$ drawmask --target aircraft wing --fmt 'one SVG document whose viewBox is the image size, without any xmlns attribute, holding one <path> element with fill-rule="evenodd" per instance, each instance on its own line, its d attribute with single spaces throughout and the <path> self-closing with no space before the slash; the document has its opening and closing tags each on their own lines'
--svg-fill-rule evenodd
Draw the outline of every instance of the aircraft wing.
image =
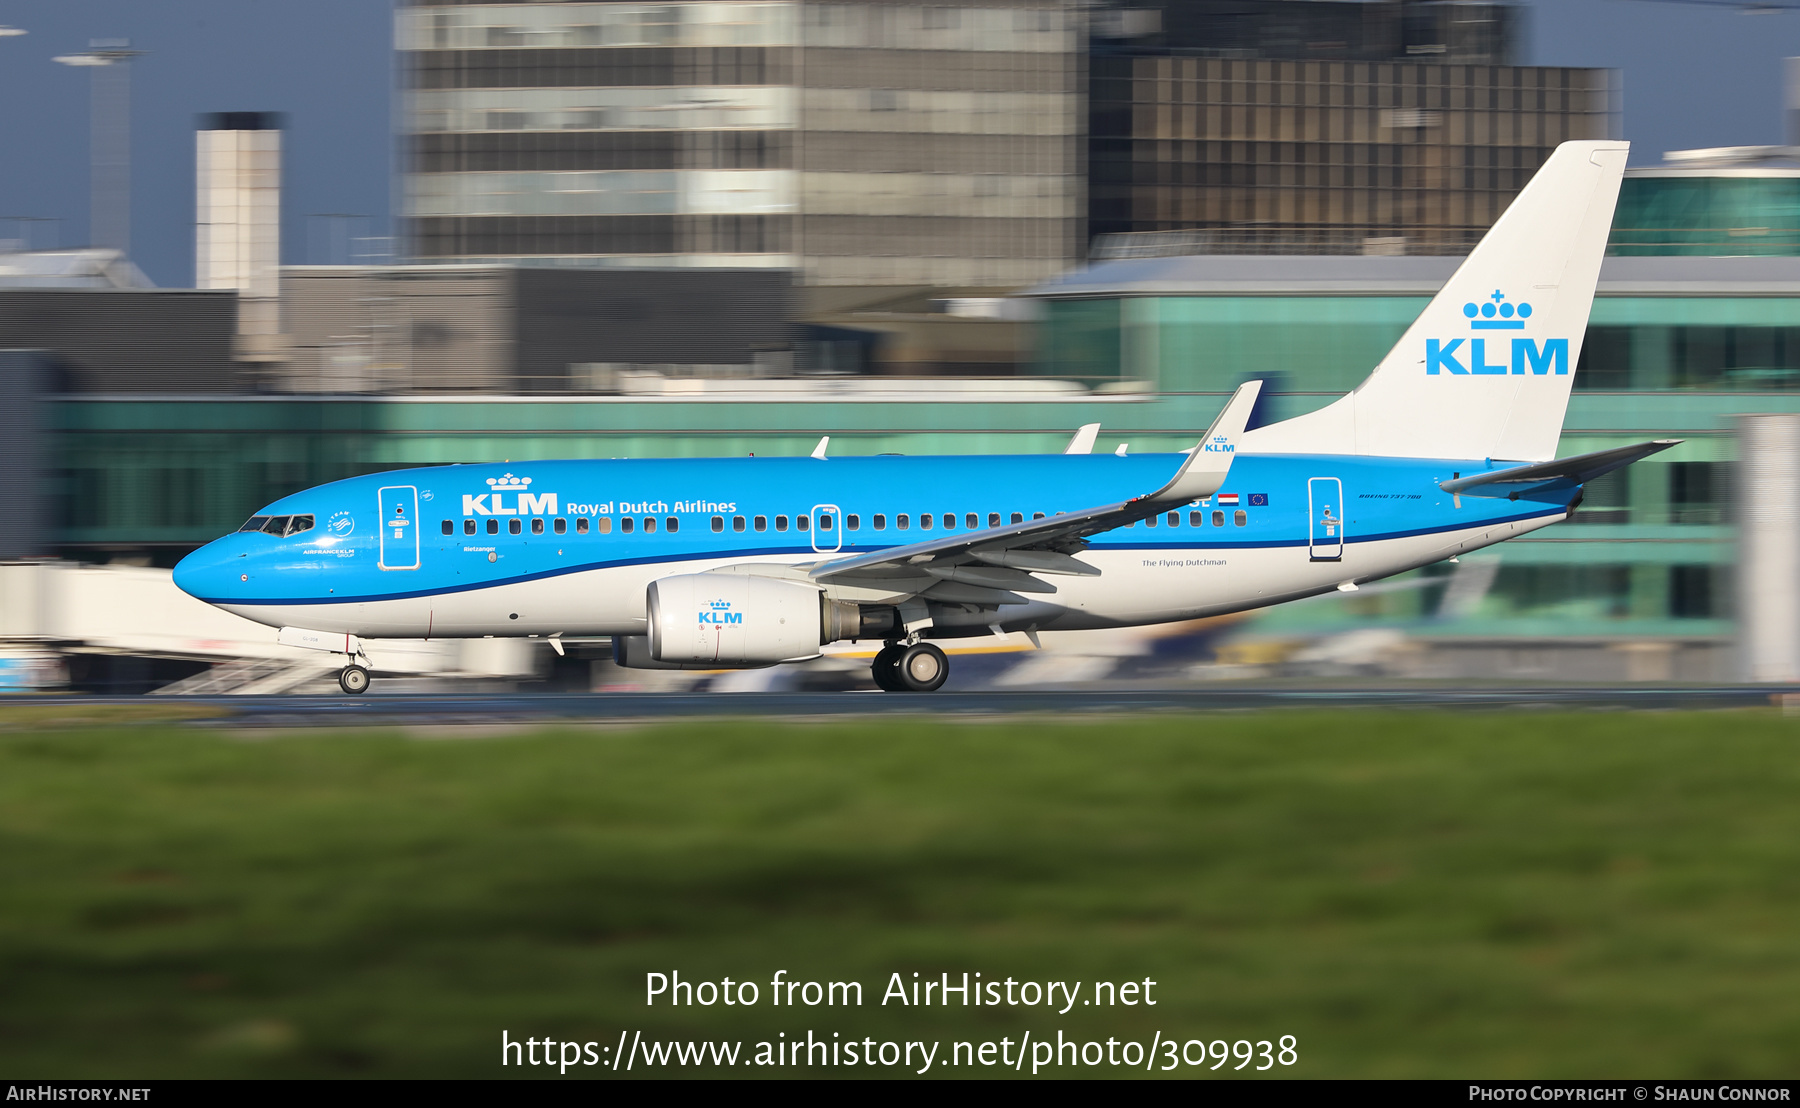
<svg viewBox="0 0 1800 1108">
<path fill-rule="evenodd" d="M 1550 461 L 1473 475 L 1440 483 L 1440 489 L 1451 494 L 1495 497 L 1516 495 L 1530 489 L 1553 487 L 1565 488 L 1583 484 L 1607 473 L 1679 444 L 1682 440 L 1656 440 L 1648 442 Z"/>
<path fill-rule="evenodd" d="M 1238 388 L 1202 439 L 1162 487 L 1132 500 L 1054 515 L 1006 526 L 952 534 L 911 544 L 821 562 L 811 566 L 808 577 L 823 584 L 925 595 L 930 599 L 991 604 L 1022 604 L 1021 592 L 1055 593 L 1055 586 L 1037 579 L 1033 574 L 1094 576 L 1101 572 L 1071 556 L 1085 548 L 1088 536 L 1125 526 L 1216 492 L 1224 483 L 1262 382 L 1250 381 Z"/>
</svg>

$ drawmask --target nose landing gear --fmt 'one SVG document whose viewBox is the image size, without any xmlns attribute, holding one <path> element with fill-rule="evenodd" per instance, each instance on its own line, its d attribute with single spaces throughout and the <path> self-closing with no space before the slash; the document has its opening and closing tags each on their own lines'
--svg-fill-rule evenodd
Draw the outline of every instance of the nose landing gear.
<svg viewBox="0 0 1800 1108">
<path fill-rule="evenodd" d="M 365 692 L 369 686 L 371 678 L 368 670 L 360 665 L 349 664 L 339 673 L 339 681 L 340 687 L 345 694 L 359 695 Z"/>
<path fill-rule="evenodd" d="M 871 665 L 871 674 L 877 686 L 886 692 L 930 692 L 942 687 L 948 675 L 948 661 L 942 650 L 926 641 L 909 645 L 897 642 L 888 645 L 877 654 Z"/>
</svg>

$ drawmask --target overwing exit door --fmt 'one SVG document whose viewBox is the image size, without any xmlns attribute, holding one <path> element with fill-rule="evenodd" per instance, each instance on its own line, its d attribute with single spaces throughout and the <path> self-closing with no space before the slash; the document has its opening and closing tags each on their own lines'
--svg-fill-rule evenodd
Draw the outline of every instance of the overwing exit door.
<svg viewBox="0 0 1800 1108">
<path fill-rule="evenodd" d="M 1308 480 L 1309 520 L 1309 545 L 1311 561 L 1337 561 L 1342 559 L 1344 543 L 1344 509 L 1342 483 L 1339 478 L 1317 477 Z"/>
<path fill-rule="evenodd" d="M 811 535 L 813 551 L 823 553 L 833 553 L 839 551 L 843 542 L 841 514 L 837 506 L 829 504 L 813 506 Z"/>
<path fill-rule="evenodd" d="M 380 512 L 380 546 L 379 569 L 388 570 L 417 569 L 420 564 L 420 542 L 416 486 L 391 486 L 378 489 Z"/>
</svg>

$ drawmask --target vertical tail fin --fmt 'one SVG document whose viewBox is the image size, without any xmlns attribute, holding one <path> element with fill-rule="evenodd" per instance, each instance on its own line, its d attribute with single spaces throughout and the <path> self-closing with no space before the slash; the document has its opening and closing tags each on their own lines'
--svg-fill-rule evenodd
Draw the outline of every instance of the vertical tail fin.
<svg viewBox="0 0 1800 1108">
<path fill-rule="evenodd" d="M 1259 453 L 1323 453 L 1539 461 L 1554 457 L 1627 156 L 1627 142 L 1579 141 L 1560 145 L 1375 370 L 1355 391 L 1321 410 L 1246 433 L 1241 450 Z"/>
</svg>

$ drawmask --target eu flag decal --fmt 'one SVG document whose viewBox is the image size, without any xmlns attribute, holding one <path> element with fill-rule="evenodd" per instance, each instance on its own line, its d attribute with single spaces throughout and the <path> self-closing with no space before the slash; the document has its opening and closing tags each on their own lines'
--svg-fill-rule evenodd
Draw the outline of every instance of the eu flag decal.
<svg viewBox="0 0 1800 1108">
<path fill-rule="evenodd" d="M 1249 506 L 1258 507 L 1268 506 L 1268 495 L 1265 493 L 1253 493 L 1248 495 L 1247 500 Z"/>
</svg>

